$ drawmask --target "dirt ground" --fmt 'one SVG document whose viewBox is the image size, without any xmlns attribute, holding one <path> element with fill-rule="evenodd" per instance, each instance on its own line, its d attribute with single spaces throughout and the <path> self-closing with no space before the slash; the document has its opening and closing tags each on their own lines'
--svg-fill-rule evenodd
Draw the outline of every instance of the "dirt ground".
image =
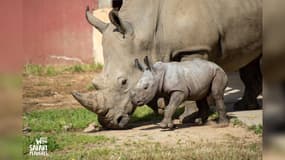
<svg viewBox="0 0 285 160">
<path fill-rule="evenodd" d="M 228 141 L 240 141 L 240 143 L 249 144 L 253 143 L 260 144 L 262 143 L 262 137 L 244 127 L 231 125 L 225 128 L 216 128 L 214 124 L 210 123 L 202 126 L 194 126 L 190 124 L 180 125 L 178 123 L 178 128 L 172 131 L 162 130 L 157 126 L 156 122 L 148 123 L 142 124 L 134 124 L 133 129 L 123 130 L 109 130 L 88 134 L 89 135 L 102 135 L 113 138 L 116 138 L 117 142 L 115 143 L 140 142 L 151 142 L 158 143 L 169 146 L 173 145 L 173 146 L 186 144 L 190 141 L 193 142 L 209 142 L 223 144 Z M 87 92 L 90 86 L 92 78 L 95 76 L 94 73 L 81 73 L 79 74 L 65 74 L 52 77 L 48 77 L 28 76 L 24 77 L 23 99 L 24 103 L 24 111 L 27 112 L 35 110 L 53 109 L 60 108 L 76 108 L 81 107 L 70 94 L 74 90 L 82 92 Z M 229 88 L 227 89 L 225 102 L 229 111 L 232 110 L 231 107 L 235 100 L 241 97 L 242 92 L 242 88 L 236 89 L 232 84 L 241 84 L 235 74 L 234 76 L 234 80 L 230 82 Z M 82 134 L 86 133 L 79 133 Z"/>
<path fill-rule="evenodd" d="M 67 74 L 62 74 L 55 76 L 36 76 L 30 75 L 24 76 L 23 81 L 23 108 L 24 112 L 28 112 L 34 110 L 50 109 L 63 108 L 75 108 L 80 106 L 76 100 L 72 97 L 71 92 L 74 91 L 87 92 L 89 87 L 91 86 L 91 82 L 94 76 L 94 73 L 65 73 Z"/>
<path fill-rule="evenodd" d="M 143 141 L 144 142 L 149 142 L 158 143 L 169 146 L 169 145 L 184 144 L 186 145 L 189 141 L 193 142 L 200 142 L 223 143 L 227 142 L 229 139 L 234 140 L 232 139 L 244 140 L 248 143 L 261 142 L 261 137 L 247 130 L 246 128 L 238 127 L 231 125 L 229 127 L 221 128 L 217 128 L 214 123 L 209 123 L 205 125 L 201 126 L 197 126 L 189 124 L 181 125 L 177 125 L 177 129 L 173 130 L 163 130 L 159 128 L 157 124 L 143 124 L 137 127 L 135 127 L 129 130 L 118 130 L 102 131 L 90 134 L 93 135 L 102 135 L 110 137 L 115 137 L 118 141 L 123 143 L 132 141 L 137 142 Z"/>
</svg>

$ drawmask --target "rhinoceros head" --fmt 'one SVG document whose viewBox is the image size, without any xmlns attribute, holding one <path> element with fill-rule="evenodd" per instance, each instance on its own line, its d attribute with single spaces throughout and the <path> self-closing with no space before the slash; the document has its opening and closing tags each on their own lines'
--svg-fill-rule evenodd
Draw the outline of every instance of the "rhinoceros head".
<svg viewBox="0 0 285 160">
<path fill-rule="evenodd" d="M 110 12 L 109 16 L 111 23 L 107 24 L 96 18 L 87 7 L 86 14 L 88 22 L 103 34 L 102 45 L 103 45 L 104 63 L 105 61 L 103 72 L 100 76 L 95 77 L 93 81 L 94 86 L 98 89 L 95 93 L 81 94 L 74 92 L 73 95 L 84 107 L 98 115 L 99 121 L 104 127 L 114 129 L 125 128 L 136 106 L 131 103 L 130 92 L 129 92 L 137 81 L 141 73 L 135 68 L 134 59 L 135 57 L 140 58 L 143 53 L 137 51 L 134 39 L 134 31 L 131 24 L 120 19 L 117 12 L 114 10 Z M 139 55 L 135 53 L 141 53 Z"/>
<path fill-rule="evenodd" d="M 83 106 L 90 111 L 95 112 L 98 116 L 98 120 L 101 125 L 106 128 L 117 129 L 124 128 L 127 124 L 130 118 L 130 116 L 134 109 L 133 105 L 130 103 L 128 98 L 123 98 L 128 96 L 113 94 L 107 90 L 103 90 L 101 91 L 89 93 L 81 94 L 77 92 L 73 92 L 72 94 L 77 101 Z"/>
<path fill-rule="evenodd" d="M 147 55 L 144 60 L 145 64 L 146 65 L 141 64 L 138 59 L 135 59 L 135 63 L 138 69 L 140 69 L 143 73 L 143 74 L 133 89 L 132 88 L 131 95 L 132 103 L 136 105 L 141 106 L 145 104 L 148 104 L 155 96 L 159 87 L 161 77 L 159 77 L 155 70 L 153 66 L 148 59 Z"/>
</svg>

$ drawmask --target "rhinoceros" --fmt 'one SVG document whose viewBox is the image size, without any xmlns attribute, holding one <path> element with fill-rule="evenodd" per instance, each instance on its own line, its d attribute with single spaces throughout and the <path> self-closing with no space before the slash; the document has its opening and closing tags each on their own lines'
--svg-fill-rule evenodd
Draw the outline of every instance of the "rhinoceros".
<svg viewBox="0 0 285 160">
<path fill-rule="evenodd" d="M 172 118 L 178 106 L 179 106 L 186 100 L 196 101 L 197 106 L 199 109 L 201 119 L 204 124 L 208 118 L 208 110 L 200 111 L 201 108 L 209 108 L 207 101 L 207 97 L 210 95 L 214 98 L 216 107 L 219 114 L 219 126 L 227 126 L 228 122 L 226 115 L 226 110 L 223 98 L 225 89 L 227 85 L 228 81 L 227 75 L 222 68 L 212 62 L 200 59 L 201 58 L 194 59 L 190 61 L 165 63 L 159 62 L 154 63 L 153 66 L 146 56 L 144 60 L 145 65 L 141 64 L 137 58 L 135 61 L 137 66 L 143 73 L 143 74 L 131 92 L 131 98 L 134 105 L 142 106 L 148 103 L 157 97 L 164 97 L 170 100 L 165 110 L 163 121 L 158 125 L 162 128 L 174 128 Z"/>
<path fill-rule="evenodd" d="M 129 118 L 136 107 L 131 103 L 130 96 L 130 91 L 138 80 L 141 73 L 135 69 L 133 59 L 148 56 L 153 61 L 160 61 L 164 62 L 177 61 L 185 61 L 193 59 L 193 57 L 200 57 L 216 63 L 220 66 L 227 72 L 239 70 L 241 78 L 245 85 L 245 91 L 242 100 L 236 103 L 236 109 L 248 109 L 248 107 L 257 106 L 257 101 L 256 97 L 261 93 L 262 85 L 262 76 L 260 70 L 260 60 L 262 53 L 262 0 L 122 0 L 120 6 L 116 6 L 109 14 L 111 23 L 105 23 L 94 16 L 87 6 L 86 13 L 87 21 L 104 35 L 102 41 L 105 67 L 102 74 L 93 80 L 93 84 L 96 86 L 97 90 L 96 94 L 87 94 L 74 93 L 75 98 L 88 109 L 98 114 L 100 123 L 105 127 L 114 129 L 123 128 L 127 126 Z M 149 106 L 156 109 L 157 107 L 155 102 L 149 102 Z"/>
</svg>

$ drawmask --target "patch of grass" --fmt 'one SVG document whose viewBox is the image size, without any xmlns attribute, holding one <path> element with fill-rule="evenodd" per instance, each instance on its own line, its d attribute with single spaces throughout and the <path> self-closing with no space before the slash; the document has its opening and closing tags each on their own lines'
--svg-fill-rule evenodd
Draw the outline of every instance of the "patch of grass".
<svg viewBox="0 0 285 160">
<path fill-rule="evenodd" d="M 32 157 L 28 155 L 29 151 L 29 145 L 35 144 L 35 141 L 41 137 L 48 137 L 48 153 L 53 156 L 45 157 L 48 159 L 56 159 L 58 152 L 59 152 L 60 157 L 70 157 L 65 154 L 66 152 L 72 155 L 73 152 L 78 153 L 84 153 L 83 149 L 84 150 L 89 150 L 88 146 L 99 146 L 104 144 L 108 142 L 113 143 L 114 139 L 99 135 L 97 136 L 93 136 L 82 134 L 78 134 L 72 131 L 79 129 L 84 129 L 89 123 L 94 122 L 98 124 L 97 115 L 83 108 L 81 109 L 56 109 L 50 110 L 34 111 L 24 114 L 24 126 L 28 126 L 31 128 L 32 132 L 23 136 L 23 153 L 26 159 L 41 159 L 44 157 Z M 65 125 L 70 125 L 71 123 L 72 127 L 71 132 L 67 132 L 63 129 Z"/>
<path fill-rule="evenodd" d="M 163 116 L 161 115 L 155 114 L 153 110 L 149 107 L 145 105 L 146 106 L 136 108 L 136 109 L 131 118 L 131 122 L 138 122 L 155 121 L 162 120 Z M 180 108 L 178 108 L 174 114 L 173 116 L 174 118 L 178 118 L 184 111 L 184 107 Z"/>
<path fill-rule="evenodd" d="M 97 115 L 83 108 L 81 109 L 55 109 L 51 110 L 35 111 L 29 113 L 25 113 L 24 116 L 24 124 L 25 126 L 29 126 L 32 130 L 34 132 L 53 132 L 51 131 L 59 132 L 64 130 L 63 126 L 67 125 L 71 125 L 73 130 L 85 128 L 89 123 L 94 122 L 98 123 L 97 119 Z"/>
<path fill-rule="evenodd" d="M 63 70 L 69 72 L 74 73 L 78 73 L 89 72 L 101 70 L 103 67 L 103 65 L 99 64 L 76 64 L 78 65 L 74 65 L 66 68 Z"/>
<path fill-rule="evenodd" d="M 230 123 L 231 123 L 235 126 L 244 126 L 243 122 L 241 121 L 237 118 L 232 118 L 231 120 L 230 118 Z"/>
<path fill-rule="evenodd" d="M 220 143 L 200 142 L 190 142 L 184 146 L 162 145 L 158 143 L 150 142 L 146 142 L 128 143 L 127 147 L 124 145 L 120 145 L 115 148 L 109 147 L 94 147 L 86 149 L 84 147 L 80 150 L 73 149 L 68 152 L 64 154 L 58 154 L 61 152 L 57 152 L 50 154 L 49 159 L 56 160 L 61 160 L 82 159 L 87 160 L 91 159 L 102 160 L 108 159 L 129 160 L 148 160 L 152 159 L 161 160 L 172 160 L 177 159 L 186 160 L 201 160 L 199 159 L 208 160 L 226 160 L 230 159 L 232 160 L 261 159 L 262 155 L 262 150 L 261 143 L 245 143 L 242 141 L 235 142 L 231 141 L 224 144 Z"/>
<path fill-rule="evenodd" d="M 98 64 L 78 64 L 70 66 L 56 66 L 46 65 L 30 64 L 26 64 L 24 67 L 24 75 L 44 76 L 55 76 L 59 74 L 66 73 L 80 73 L 97 71 L 102 70 L 103 66 L 104 65 Z"/>
<path fill-rule="evenodd" d="M 50 76 L 57 76 L 55 75 L 59 74 L 59 71 L 55 69 L 57 68 L 51 66 L 47 66 L 45 69 L 44 67 L 45 71 L 45 75 Z"/>
<path fill-rule="evenodd" d="M 96 89 L 95 88 L 93 84 L 91 83 L 87 85 L 86 88 L 88 91 L 92 91 Z"/>
<path fill-rule="evenodd" d="M 138 107 L 133 114 L 131 118 L 131 122 L 136 123 L 134 122 L 138 122 L 153 121 L 158 120 L 162 118 L 162 116 L 158 115 L 155 114 L 151 108 L 147 106 L 142 106 L 144 107 Z"/>
<path fill-rule="evenodd" d="M 29 145 L 37 144 L 36 143 L 36 139 L 38 139 L 41 137 L 47 137 L 47 141 L 48 151 L 50 153 L 56 151 L 66 150 L 71 149 L 76 149 L 84 147 L 84 145 L 88 145 L 88 144 L 92 145 L 96 145 L 105 143 L 110 141 L 110 143 L 112 139 L 106 137 L 101 135 L 97 136 L 82 135 L 73 133 L 62 133 L 54 135 L 43 133 L 45 134 L 25 135 L 23 138 L 23 154 L 26 155 L 29 153 Z"/>
<path fill-rule="evenodd" d="M 59 72 L 55 67 L 51 66 L 46 66 L 34 64 L 28 64 L 24 66 L 24 74 L 38 76 L 45 76 L 43 75 L 50 76 L 54 76 L 58 74 Z"/>
<path fill-rule="evenodd" d="M 38 75 L 37 76 L 41 74 L 43 71 L 43 67 L 41 65 L 31 64 L 26 64 L 24 67 L 24 74 L 34 75 Z"/>
<path fill-rule="evenodd" d="M 263 134 L 263 127 L 260 123 L 259 125 L 253 125 L 247 128 L 252 131 L 256 134 L 261 135 Z"/>
<path fill-rule="evenodd" d="M 32 145 L 36 144 L 36 139 L 40 139 L 42 137 L 47 137 L 47 141 L 48 151 L 52 152 L 56 150 L 57 149 L 59 149 L 59 145 L 56 141 L 54 136 L 46 136 L 38 134 L 34 135 L 32 135 L 24 136 L 23 141 L 23 153 L 24 155 L 29 153 L 29 146 Z"/>
<path fill-rule="evenodd" d="M 219 116 L 218 112 L 214 112 L 211 114 L 210 115 L 208 118 L 208 120 L 209 120 L 213 121 L 218 120 Z"/>
<path fill-rule="evenodd" d="M 234 118 L 230 119 L 230 122 L 235 126 L 243 127 L 248 129 L 248 130 L 252 131 L 256 134 L 258 135 L 262 135 L 263 133 L 263 126 L 261 124 L 257 125 L 248 126 L 241 121 L 237 118 Z"/>
<path fill-rule="evenodd" d="M 127 160 L 131 159 L 142 160 L 156 159 L 161 160 L 186 159 L 224 160 L 231 159 L 231 160 L 250 159 L 261 159 L 262 155 L 262 148 L 261 141 L 254 142 L 248 141 L 243 138 L 234 137 L 234 138 L 229 137 L 225 142 L 217 142 L 219 143 L 204 141 L 195 142 L 190 141 L 185 144 L 180 143 L 183 139 L 178 141 L 178 145 L 167 145 L 146 141 L 137 141 L 137 139 L 125 141 L 117 141 L 113 138 L 109 138 L 92 134 L 81 134 L 73 132 L 67 132 L 63 131 L 62 127 L 67 124 L 71 123 L 74 129 L 79 129 L 84 128 L 90 123 L 95 121 L 98 124 L 97 119 L 95 114 L 83 108 L 81 109 L 63 109 L 39 111 L 35 111 L 24 114 L 24 126 L 28 125 L 32 130 L 32 132 L 23 136 L 23 147 L 24 159 L 39 160 L 43 159 L 60 160 L 90 160 L 97 159 L 95 160 L 114 159 Z M 29 145 L 35 143 L 35 139 L 41 137 L 48 137 L 48 157 L 28 156 Z M 136 122 L 156 120 L 162 118 L 156 115 L 155 115 L 151 108 L 145 106 L 137 108 L 132 117 L 131 121 Z M 236 119 L 232 119 L 232 123 L 236 125 L 240 125 L 240 121 Z"/>
</svg>

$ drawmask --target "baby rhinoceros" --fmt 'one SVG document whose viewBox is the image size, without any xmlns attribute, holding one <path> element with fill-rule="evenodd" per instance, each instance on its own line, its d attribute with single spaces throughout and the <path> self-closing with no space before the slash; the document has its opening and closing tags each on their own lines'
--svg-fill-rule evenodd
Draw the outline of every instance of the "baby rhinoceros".
<svg viewBox="0 0 285 160">
<path fill-rule="evenodd" d="M 158 62 L 153 65 L 151 64 L 147 57 L 144 58 L 145 65 L 141 64 L 137 58 L 135 61 L 135 65 L 144 73 L 131 92 L 131 96 L 133 104 L 140 106 L 148 103 L 156 97 L 167 97 L 169 102 L 165 110 L 164 117 L 161 123 L 159 124 L 161 128 L 173 128 L 174 126 L 172 121 L 172 117 L 178 106 L 182 104 L 184 101 L 189 100 L 196 101 L 198 109 L 203 108 L 202 105 L 206 105 L 209 107 L 207 103 L 207 97 L 212 96 L 215 102 L 219 117 L 218 121 L 220 126 L 228 126 L 228 120 L 226 116 L 226 111 L 224 101 L 224 91 L 228 83 L 228 79 L 226 74 L 221 67 L 212 62 L 200 59 L 195 59 L 191 61 L 179 62 L 172 62 L 168 63 Z M 207 122 L 208 115 L 201 116 L 203 123 Z"/>
</svg>

